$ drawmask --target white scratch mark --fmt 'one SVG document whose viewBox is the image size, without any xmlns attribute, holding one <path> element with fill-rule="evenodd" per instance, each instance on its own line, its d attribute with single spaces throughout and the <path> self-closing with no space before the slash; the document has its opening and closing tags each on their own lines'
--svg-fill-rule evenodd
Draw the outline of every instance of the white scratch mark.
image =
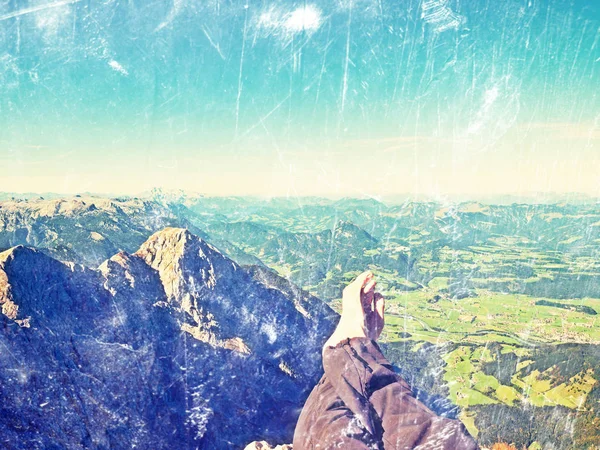
<svg viewBox="0 0 600 450">
<path fill-rule="evenodd" d="M 479 112 L 476 120 L 469 125 L 467 132 L 469 134 L 477 133 L 480 129 L 484 121 L 487 117 L 490 110 L 492 106 L 495 102 L 498 97 L 499 93 L 498 85 L 493 87 L 485 91 L 483 104 Z"/>
<path fill-rule="evenodd" d="M 217 51 L 221 58 L 225 61 L 226 59 L 223 54 L 220 48 L 219 44 L 214 42 L 208 32 L 206 26 L 203 26 L 202 30 L 212 47 Z"/>
<path fill-rule="evenodd" d="M 128 76 L 129 74 L 128 72 L 120 63 L 115 60 L 112 60 L 108 63 L 111 68 L 125 76 Z"/>
<path fill-rule="evenodd" d="M 278 338 L 277 331 L 277 326 L 274 322 L 272 323 L 268 322 L 262 324 L 260 331 L 267 336 L 267 337 L 269 344 L 273 344 L 277 339 Z"/>
<path fill-rule="evenodd" d="M 236 101 L 236 112 L 235 131 L 235 135 L 237 136 L 239 124 L 239 118 L 240 102 L 242 91 L 243 85 L 242 81 L 243 71 L 243 64 L 244 58 L 247 33 L 248 6 L 249 5 L 245 5 L 246 14 L 245 14 L 243 35 L 243 39 L 240 60 L 238 80 L 238 89 Z"/>
<path fill-rule="evenodd" d="M 447 6 L 448 0 L 423 0 L 421 6 L 422 11 L 421 18 L 432 25 L 433 25 L 435 31 L 439 33 L 451 29 L 456 29 L 465 21 L 464 17 L 457 14 Z"/>
<path fill-rule="evenodd" d="M 258 122 L 257 122 L 245 131 L 240 137 L 243 137 L 247 135 L 260 125 L 267 119 L 276 111 L 289 99 L 291 95 L 289 94 L 282 100 L 272 109 L 264 116 L 260 117 Z"/>
<path fill-rule="evenodd" d="M 10 13 L 0 16 L 0 21 L 9 19 L 36 12 L 51 8 L 80 2 L 82 0 L 64 0 L 60 1 L 23 9 Z"/>
<path fill-rule="evenodd" d="M 350 4 L 349 13 L 347 32 L 346 41 L 346 50 L 344 68 L 343 82 L 342 89 L 341 112 L 343 114 L 345 106 L 346 97 L 348 85 L 348 67 L 349 63 L 350 41 L 351 32 L 352 14 L 352 4 Z"/>
<path fill-rule="evenodd" d="M 163 22 L 158 25 L 154 32 L 157 32 L 171 24 L 171 23 L 179 13 L 181 11 L 183 4 L 183 0 L 173 0 L 173 6 L 169 13 Z"/>
</svg>

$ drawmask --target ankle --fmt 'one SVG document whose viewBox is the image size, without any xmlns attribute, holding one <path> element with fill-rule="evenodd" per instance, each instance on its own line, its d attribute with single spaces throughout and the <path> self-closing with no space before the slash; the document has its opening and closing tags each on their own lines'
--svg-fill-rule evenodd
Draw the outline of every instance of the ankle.
<svg viewBox="0 0 600 450">
<path fill-rule="evenodd" d="M 343 315 L 334 332 L 327 341 L 323 347 L 334 347 L 342 341 L 349 338 L 362 337 L 369 337 L 365 326 L 360 324 L 355 321 L 351 322 L 346 320 L 345 321 Z"/>
</svg>

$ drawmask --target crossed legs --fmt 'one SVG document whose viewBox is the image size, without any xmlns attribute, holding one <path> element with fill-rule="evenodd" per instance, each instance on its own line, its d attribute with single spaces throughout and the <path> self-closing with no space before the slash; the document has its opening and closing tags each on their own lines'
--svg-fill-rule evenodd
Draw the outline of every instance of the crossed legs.
<svg viewBox="0 0 600 450">
<path fill-rule="evenodd" d="M 338 326 L 323 348 L 324 375 L 309 396 L 301 414 L 294 434 L 294 450 L 316 449 L 381 450 L 419 449 L 462 450 L 478 449 L 477 445 L 460 422 L 438 416 L 415 398 L 406 382 L 396 374 L 376 343 L 384 324 L 384 298 L 375 291 L 376 283 L 371 272 L 367 271 L 360 275 L 344 289 L 342 303 L 342 315 Z"/>
</svg>

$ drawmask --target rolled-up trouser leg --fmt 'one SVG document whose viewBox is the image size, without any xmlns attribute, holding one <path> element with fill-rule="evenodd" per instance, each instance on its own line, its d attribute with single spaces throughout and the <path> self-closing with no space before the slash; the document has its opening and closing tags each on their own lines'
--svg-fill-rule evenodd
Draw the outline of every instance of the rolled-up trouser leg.
<svg viewBox="0 0 600 450">
<path fill-rule="evenodd" d="M 396 374 L 376 343 L 366 338 L 352 338 L 343 341 L 335 347 L 323 349 L 324 376 L 308 398 L 299 420 L 294 437 L 294 449 L 383 449 L 387 450 L 416 449 L 464 450 L 479 449 L 460 421 L 439 417 L 415 398 L 406 382 Z"/>
<path fill-rule="evenodd" d="M 383 446 L 374 435 L 370 434 L 354 414 L 343 402 L 337 394 L 331 383 L 324 374 L 320 381 L 315 387 L 308 398 L 302 411 L 294 433 L 293 450 L 324 449 L 373 450 L 383 450 Z"/>
</svg>

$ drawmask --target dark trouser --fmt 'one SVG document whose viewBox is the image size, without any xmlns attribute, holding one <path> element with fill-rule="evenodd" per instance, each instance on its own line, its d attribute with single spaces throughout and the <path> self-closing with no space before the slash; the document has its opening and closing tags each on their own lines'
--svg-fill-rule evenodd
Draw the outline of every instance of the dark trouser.
<svg viewBox="0 0 600 450">
<path fill-rule="evenodd" d="M 350 450 L 375 449 L 395 450 L 408 449 L 470 450 L 479 448 L 461 422 L 438 416 L 415 398 L 406 382 L 396 374 L 376 343 L 366 338 L 353 338 L 344 340 L 334 348 L 325 348 L 323 356 L 324 375 L 309 396 L 301 414 L 295 432 L 293 444 L 294 450 L 317 449 L 346 449 Z"/>
</svg>

